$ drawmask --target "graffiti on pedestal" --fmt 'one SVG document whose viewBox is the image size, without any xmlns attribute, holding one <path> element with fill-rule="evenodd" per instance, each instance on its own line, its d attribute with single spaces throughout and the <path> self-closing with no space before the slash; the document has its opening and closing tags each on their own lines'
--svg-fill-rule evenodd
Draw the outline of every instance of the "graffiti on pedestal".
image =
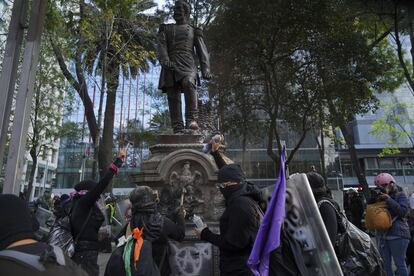
<svg viewBox="0 0 414 276">
<path fill-rule="evenodd" d="M 168 209 L 163 211 L 167 212 L 182 205 L 185 207 L 190 216 L 194 213 L 203 213 L 203 206 L 204 202 L 201 187 L 203 183 L 203 176 L 201 172 L 191 168 L 191 163 L 187 161 L 183 163 L 181 170 L 174 170 L 170 173 L 168 186 L 164 187 L 161 192 L 160 201 L 161 208 Z"/>
<path fill-rule="evenodd" d="M 213 275 L 213 249 L 211 244 L 202 242 L 190 242 L 176 243 L 171 242 L 170 245 L 171 252 L 170 253 L 170 262 L 172 270 L 172 275 L 175 276 L 183 275 L 190 276 L 202 276 Z"/>
</svg>

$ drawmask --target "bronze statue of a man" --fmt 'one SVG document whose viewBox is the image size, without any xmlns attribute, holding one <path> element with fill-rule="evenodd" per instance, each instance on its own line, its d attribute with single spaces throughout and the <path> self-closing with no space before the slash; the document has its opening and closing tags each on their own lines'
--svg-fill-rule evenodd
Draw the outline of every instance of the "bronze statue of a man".
<svg viewBox="0 0 414 276">
<path fill-rule="evenodd" d="M 177 0 L 175 3 L 173 17 L 177 24 L 164 24 L 160 25 L 158 37 L 159 40 L 158 49 L 159 60 L 162 67 L 159 83 L 159 88 L 165 93 L 167 93 L 171 122 L 174 133 L 183 133 L 185 128 L 193 129 L 198 129 L 197 119 L 198 115 L 197 93 L 196 89 L 197 69 L 196 55 L 200 65 L 203 78 L 207 80 L 211 78 L 210 70 L 209 55 L 203 39 L 203 34 L 201 29 L 192 27 L 188 23 L 191 7 L 188 3 L 183 0 Z M 185 127 L 182 118 L 181 97 L 181 93 L 184 93 L 185 101 Z"/>
</svg>

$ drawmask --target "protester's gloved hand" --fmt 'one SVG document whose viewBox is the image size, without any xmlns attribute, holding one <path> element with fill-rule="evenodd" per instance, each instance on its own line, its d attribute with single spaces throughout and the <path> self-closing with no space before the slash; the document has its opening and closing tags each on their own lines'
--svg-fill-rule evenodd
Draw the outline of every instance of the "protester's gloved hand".
<svg viewBox="0 0 414 276">
<path fill-rule="evenodd" d="M 200 239 L 202 231 L 206 228 L 207 228 L 207 226 L 205 223 L 202 227 L 196 228 L 195 227 L 194 232 L 199 239 Z"/>
<path fill-rule="evenodd" d="M 212 146 L 211 151 L 214 152 L 218 151 L 221 146 L 222 142 L 223 140 L 224 142 L 224 136 L 222 135 L 220 135 L 220 137 L 219 141 L 217 141 L 214 139 L 211 140 L 211 144 Z"/>
</svg>

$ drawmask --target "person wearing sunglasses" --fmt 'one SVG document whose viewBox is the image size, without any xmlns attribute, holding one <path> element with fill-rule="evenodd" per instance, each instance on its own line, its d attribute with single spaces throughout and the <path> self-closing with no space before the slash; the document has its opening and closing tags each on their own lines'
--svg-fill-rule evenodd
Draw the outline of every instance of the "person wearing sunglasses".
<svg viewBox="0 0 414 276">
<path fill-rule="evenodd" d="M 374 178 L 374 183 L 381 191 L 376 200 L 386 201 L 388 210 L 392 219 L 392 224 L 390 229 L 386 232 L 380 234 L 380 252 L 384 261 L 385 270 L 388 276 L 393 276 L 392 259 L 393 259 L 397 269 L 398 276 L 408 276 L 407 266 L 405 260 L 406 252 L 410 238 L 410 232 L 406 217 L 409 210 L 409 202 L 407 196 L 397 184 L 393 176 L 387 173 L 380 173 Z"/>
</svg>

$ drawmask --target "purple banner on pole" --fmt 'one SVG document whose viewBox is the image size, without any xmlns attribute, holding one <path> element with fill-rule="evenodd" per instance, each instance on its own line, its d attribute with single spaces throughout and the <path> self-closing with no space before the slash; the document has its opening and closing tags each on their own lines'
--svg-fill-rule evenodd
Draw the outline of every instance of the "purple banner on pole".
<svg viewBox="0 0 414 276">
<path fill-rule="evenodd" d="M 261 224 L 251 253 L 248 260 L 248 265 L 252 271 L 257 276 L 268 276 L 269 272 L 269 258 L 271 252 L 280 246 L 281 229 L 285 215 L 286 182 L 285 162 L 286 158 L 286 151 L 284 146 L 280 159 L 280 168 L 279 173 L 272 196 Z"/>
</svg>

